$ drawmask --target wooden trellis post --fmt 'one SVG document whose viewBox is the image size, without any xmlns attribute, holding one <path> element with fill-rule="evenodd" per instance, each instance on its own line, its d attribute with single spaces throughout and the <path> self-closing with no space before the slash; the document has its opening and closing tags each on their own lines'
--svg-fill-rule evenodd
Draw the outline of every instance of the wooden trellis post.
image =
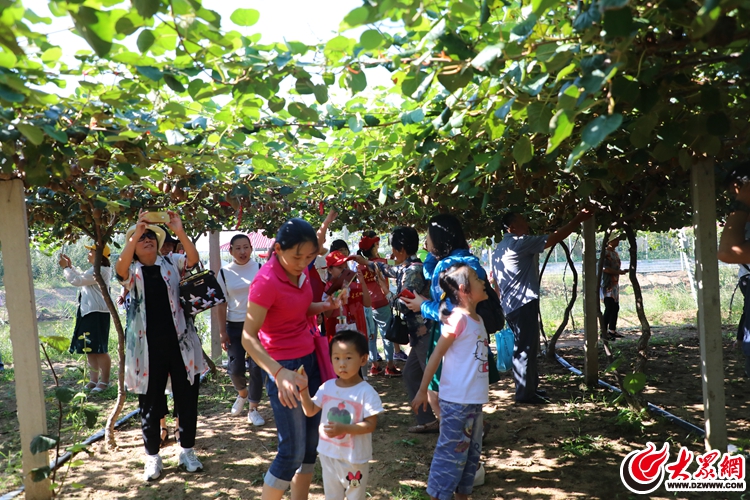
<svg viewBox="0 0 750 500">
<path fill-rule="evenodd" d="M 598 349 L 597 345 L 599 333 L 598 324 L 598 318 L 597 273 L 597 264 L 596 225 L 594 216 L 583 222 L 584 251 L 583 258 L 584 306 L 584 329 L 585 335 L 584 354 L 584 369 L 585 383 L 592 388 L 598 385 Z"/>
<path fill-rule="evenodd" d="M 221 268 L 220 243 L 220 232 L 212 230 L 209 234 L 209 267 L 214 272 L 218 279 L 220 279 L 219 272 Z M 214 362 L 218 362 L 222 354 L 221 341 L 219 332 L 220 328 L 218 314 L 215 307 L 210 311 L 211 319 L 211 357 Z"/>
<path fill-rule="evenodd" d="M 4 262 L 7 307 L 10 324 L 10 336 L 12 345 L 17 407 L 22 449 L 22 465 L 26 499 L 50 499 L 51 495 L 49 480 L 37 482 L 31 481 L 30 470 L 49 465 L 48 453 L 31 454 L 30 441 L 36 436 L 47 432 L 46 413 L 41 365 L 33 280 L 32 276 L 24 189 L 22 179 L 0 181 L 0 240 Z"/>
<path fill-rule="evenodd" d="M 695 233 L 695 275 L 697 286 L 698 310 L 698 326 L 700 342 L 702 384 L 706 433 L 705 444 L 707 450 L 715 449 L 725 452 L 728 444 L 726 423 L 721 320 L 717 250 L 716 201 L 714 163 L 712 159 L 702 159 L 693 163 L 691 173 L 691 184 L 693 211 L 693 222 Z"/>
</svg>

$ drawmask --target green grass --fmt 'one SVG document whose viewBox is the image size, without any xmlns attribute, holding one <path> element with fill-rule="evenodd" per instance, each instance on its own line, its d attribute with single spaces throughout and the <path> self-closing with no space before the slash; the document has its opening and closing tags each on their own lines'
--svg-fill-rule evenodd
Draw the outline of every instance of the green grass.
<svg viewBox="0 0 750 500">
<path fill-rule="evenodd" d="M 569 402 L 570 406 L 569 410 L 565 412 L 567 416 L 572 417 L 580 421 L 582 421 L 586 418 L 587 414 L 587 410 L 578 406 L 578 400 L 576 397 L 576 400 L 572 400 Z"/>
<path fill-rule="evenodd" d="M 425 492 L 420 489 L 412 487 L 408 485 L 401 483 L 397 488 L 391 491 L 391 500 L 429 500 L 429 496 Z"/>
<path fill-rule="evenodd" d="M 587 435 L 576 436 L 564 439 L 560 444 L 560 448 L 564 451 L 566 456 L 573 457 L 584 457 L 596 451 L 602 450 L 608 447 L 605 439 L 601 435 L 593 436 L 586 434 Z"/>
<path fill-rule="evenodd" d="M 22 473 L 21 450 L 0 450 L 0 492 L 8 492 L 16 489 L 22 485 Z"/>
<path fill-rule="evenodd" d="M 403 446 L 413 447 L 419 443 L 419 440 L 415 438 L 409 438 L 405 439 L 401 439 L 397 441 L 396 440 L 396 444 Z"/>
<path fill-rule="evenodd" d="M 0 405 L 0 435 L 7 437 L 7 441 L 0 445 L 0 492 L 6 492 L 18 488 L 22 483 L 21 466 L 20 436 L 17 431 L 17 419 L 15 405 Z M 0 396 L 3 400 L 15 398 L 14 369 L 5 369 L 0 375 Z"/>
<path fill-rule="evenodd" d="M 651 326 L 677 326 L 685 324 L 695 324 L 696 306 L 689 286 L 684 280 L 670 285 L 648 285 L 645 279 L 641 283 L 645 314 Z M 563 281 L 563 274 L 544 275 L 541 286 L 541 296 L 540 305 L 545 333 L 550 337 L 560 324 L 572 292 L 573 278 L 568 271 Z M 735 294 L 730 313 L 729 304 L 737 282 L 737 269 L 733 266 L 719 268 L 720 296 L 723 323 L 732 324 L 738 321 L 741 314 L 743 298 L 739 291 Z M 626 274 L 621 278 L 620 297 L 620 309 L 618 326 L 622 331 L 631 328 L 640 329 L 640 322 L 637 315 L 632 287 Z M 578 296 L 572 311 L 572 318 L 567 325 L 567 329 L 583 327 L 583 281 L 579 275 Z"/>
<path fill-rule="evenodd" d="M 733 439 L 731 444 L 733 444 L 738 447 L 739 450 L 744 451 L 750 450 L 750 438 L 736 438 L 738 439 Z"/>
<path fill-rule="evenodd" d="M 52 336 L 58 336 L 71 339 L 74 330 L 75 318 L 53 321 L 42 321 L 38 322 L 38 331 L 39 337 Z M 13 364 L 13 359 L 12 346 L 10 338 L 10 327 L 6 323 L 0 326 L 0 354 L 5 364 Z M 54 349 L 48 349 L 48 353 L 52 362 L 68 362 L 74 359 L 83 359 L 82 355 L 71 354 L 66 351 L 61 352 Z M 117 333 L 113 324 L 111 324 L 109 338 L 108 346 L 110 354 L 113 358 L 113 366 L 115 363 L 115 359 L 117 355 Z M 40 349 L 40 358 L 46 366 L 45 359 Z"/>
<path fill-rule="evenodd" d="M 546 376 L 546 382 L 558 385 L 565 385 L 571 382 L 572 380 L 577 379 L 583 380 L 583 377 L 570 373 L 563 374 L 550 374 Z"/>
<path fill-rule="evenodd" d="M 641 412 L 634 411 L 630 408 L 620 408 L 613 420 L 614 424 L 630 432 L 638 434 L 642 434 L 644 430 L 645 426 L 644 420 L 649 420 L 648 414 L 645 410 Z"/>
</svg>

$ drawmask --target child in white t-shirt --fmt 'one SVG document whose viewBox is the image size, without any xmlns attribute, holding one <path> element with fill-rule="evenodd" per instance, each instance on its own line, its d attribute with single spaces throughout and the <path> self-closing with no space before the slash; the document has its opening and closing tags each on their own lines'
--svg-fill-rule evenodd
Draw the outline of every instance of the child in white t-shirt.
<svg viewBox="0 0 750 500">
<path fill-rule="evenodd" d="M 441 306 L 441 336 L 425 368 L 421 386 L 412 403 L 415 412 L 421 407 L 426 409 L 428 385 L 442 360 L 443 364 L 440 382 L 439 402 L 441 415 L 440 432 L 429 473 L 427 492 L 432 499 L 449 500 L 455 496 L 456 500 L 466 500 L 472 491 L 475 473 L 477 469 L 481 452 L 482 438 L 482 405 L 488 401 L 489 380 L 488 373 L 488 338 L 482 319 L 476 312 L 476 305 L 487 298 L 484 283 L 470 266 L 460 262 L 440 273 L 439 284 L 445 293 Z"/>
<path fill-rule="evenodd" d="M 312 399 L 306 386 L 300 389 L 301 401 L 305 415 L 310 417 L 322 411 L 319 435 L 318 451 L 322 465 L 325 496 L 326 500 L 365 500 L 367 482 L 369 475 L 369 462 L 372 458 L 372 436 L 377 424 L 377 414 L 384 412 L 378 393 L 362 378 L 361 369 L 368 362 L 368 343 L 365 336 L 355 330 L 341 330 L 331 340 L 330 347 L 331 359 L 337 378 L 324 382 Z"/>
</svg>

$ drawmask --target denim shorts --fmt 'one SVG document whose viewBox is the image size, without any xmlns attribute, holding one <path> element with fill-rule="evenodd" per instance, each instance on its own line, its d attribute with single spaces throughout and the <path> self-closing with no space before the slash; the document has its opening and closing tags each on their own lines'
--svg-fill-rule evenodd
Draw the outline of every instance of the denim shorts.
<svg viewBox="0 0 750 500">
<path fill-rule="evenodd" d="M 276 424 L 278 437 L 278 447 L 277 454 L 264 478 L 264 482 L 274 488 L 284 491 L 288 488 L 292 479 L 296 473 L 313 473 L 317 455 L 317 449 L 319 433 L 320 412 L 313 417 L 306 417 L 299 401 L 296 408 L 288 408 L 282 405 L 278 397 L 278 388 L 273 377 L 264 372 L 263 377 Z M 296 370 L 303 364 L 308 377 L 309 393 L 314 396 L 321 384 L 320 374 L 314 352 L 298 359 L 278 361 L 282 367 L 292 370 Z"/>
<path fill-rule="evenodd" d="M 427 492 L 430 496 L 443 500 L 451 500 L 455 492 L 468 495 L 472 493 L 474 478 L 478 465 L 481 453 L 483 425 L 482 404 L 467 404 L 453 403 L 440 399 L 439 402 L 441 413 L 440 432 L 429 473 Z"/>
</svg>

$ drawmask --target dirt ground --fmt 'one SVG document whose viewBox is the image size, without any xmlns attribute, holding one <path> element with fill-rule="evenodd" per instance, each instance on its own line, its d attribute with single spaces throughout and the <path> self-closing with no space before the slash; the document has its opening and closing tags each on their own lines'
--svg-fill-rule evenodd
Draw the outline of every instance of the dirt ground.
<svg viewBox="0 0 750 500">
<path fill-rule="evenodd" d="M 35 288 L 35 301 L 37 312 L 37 319 L 40 321 L 50 321 L 64 319 L 75 318 L 78 288 L 71 286 L 67 287 L 51 288 Z M 8 323 L 8 315 L 6 305 L 5 290 L 0 290 L 0 324 Z"/>
<path fill-rule="evenodd" d="M 616 395 L 604 390 L 587 391 L 581 380 L 557 363 L 542 361 L 540 369 L 543 387 L 547 389 L 553 402 L 546 406 L 518 406 L 513 403 L 513 381 L 508 375 L 491 389 L 490 403 L 485 406 L 485 418 L 493 425 L 482 446 L 487 482 L 474 490 L 474 500 L 526 498 L 557 499 L 584 498 L 618 499 L 635 498 L 621 483 L 618 469 L 625 455 L 651 441 L 659 446 L 669 440 L 674 451 L 680 445 L 702 454 L 702 439 L 663 419 L 637 419 L 632 412 L 611 404 Z M 119 451 L 106 451 L 100 444 L 92 445 L 92 456 L 79 455 L 82 464 L 71 469 L 65 481 L 68 486 L 61 497 L 87 499 L 195 499 L 210 498 L 259 499 L 263 476 L 275 453 L 277 441 L 272 413 L 266 401 L 260 409 L 268 424 L 255 429 L 242 417 L 231 417 L 228 413 L 235 396 L 229 380 L 224 374 L 202 386 L 196 451 L 206 467 L 203 473 L 193 475 L 177 471 L 178 446 L 173 443 L 161 451 L 167 469 L 160 480 L 145 485 L 141 480 L 142 444 L 138 420 L 133 420 L 118 433 Z M 386 407 L 373 436 L 374 456 L 368 490 L 373 499 L 421 499 L 424 491 L 437 434 L 413 435 L 405 431 L 413 422 L 401 379 L 371 378 Z M 694 329 L 656 330 L 648 366 L 647 398 L 653 403 L 701 427 L 703 416 L 698 337 Z M 749 383 L 742 373 L 743 357 L 725 340 L 725 386 L 729 440 L 743 449 L 750 449 Z M 583 367 L 579 335 L 564 336 L 559 353 L 576 367 Z M 740 498 L 742 494 L 668 494 L 662 486 L 650 498 Z M 632 351 L 638 332 L 633 331 L 613 346 L 627 354 Z M 309 498 L 323 499 L 322 479 L 318 468 Z M 90 399 L 105 408 L 115 398 L 115 388 Z M 5 391 L 0 391 L 2 407 L 12 413 L 14 402 Z M 13 432 L 3 425 L 0 450 Z M 131 397 L 127 408 L 134 408 L 135 400 Z"/>
</svg>

